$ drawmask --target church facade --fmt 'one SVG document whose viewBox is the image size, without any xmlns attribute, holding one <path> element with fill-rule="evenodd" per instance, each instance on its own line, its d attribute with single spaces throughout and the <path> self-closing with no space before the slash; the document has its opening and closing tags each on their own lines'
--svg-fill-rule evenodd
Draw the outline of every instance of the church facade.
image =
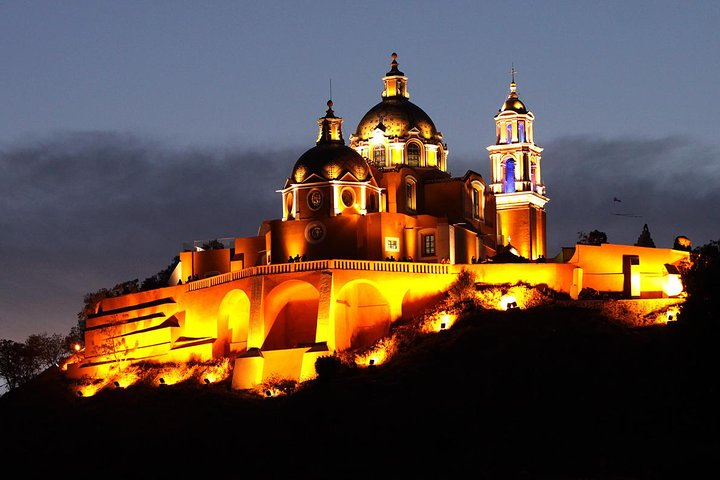
<svg viewBox="0 0 720 480">
<path fill-rule="evenodd" d="M 382 99 L 363 116 L 346 144 L 341 117 L 336 116 L 331 100 L 324 115 L 318 119 L 316 144 L 299 157 L 279 191 L 282 217 L 263 222 L 256 237 L 237 237 L 226 248 L 180 251 L 180 260 L 167 287 L 102 300 L 86 325 L 84 357 L 67 368 L 71 378 L 103 377 L 120 361 L 152 361 L 164 362 L 234 358 L 233 388 L 248 389 L 273 375 L 300 380 L 313 377 L 316 358 L 346 349 L 368 347 L 388 333 L 393 322 L 417 315 L 438 302 L 462 270 L 472 270 L 479 282 L 487 284 L 540 284 L 576 298 L 583 287 L 623 293 L 628 298 L 647 296 L 665 297 L 679 293 L 667 288 L 677 274 L 665 266 L 687 259 L 687 251 L 630 246 L 580 246 L 567 258 L 547 259 L 546 206 L 548 199 L 541 169 L 542 148 L 535 144 L 534 115 L 519 98 L 513 74 L 508 96 L 494 117 L 496 127 L 495 144 L 487 147 L 491 169 L 489 180 L 471 169 L 458 178 L 448 174 L 448 145 L 428 114 L 410 100 L 408 81 L 393 53 L 389 71 L 383 77 Z"/>
</svg>

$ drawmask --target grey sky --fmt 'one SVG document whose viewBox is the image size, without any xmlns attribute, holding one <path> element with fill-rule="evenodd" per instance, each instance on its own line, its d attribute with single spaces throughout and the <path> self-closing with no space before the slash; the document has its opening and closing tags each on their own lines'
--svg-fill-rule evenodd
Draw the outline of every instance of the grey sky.
<svg viewBox="0 0 720 480">
<path fill-rule="evenodd" d="M 324 2 L 29 1 L 0 3 L 0 246 L 0 337 L 22 341 L 31 333 L 65 333 L 73 326 L 85 293 L 135 278 L 144 279 L 166 266 L 186 241 L 255 234 L 261 220 L 280 216 L 281 208 L 277 194 L 296 159 L 315 142 L 317 123 L 332 89 L 336 114 L 343 117 L 346 141 L 362 115 L 378 101 L 392 51 L 397 51 L 401 70 L 408 75 L 411 99 L 430 115 L 450 146 L 449 169 L 458 176 L 470 169 L 489 175 L 486 146 L 494 140 L 493 116 L 507 94 L 510 65 L 516 65 L 519 96 L 536 115 L 536 142 L 543 147 L 543 174 L 551 201 L 547 204 L 550 252 L 575 243 L 578 231 L 604 230 L 612 243 L 634 243 L 646 222 L 657 246 L 670 247 L 675 235 L 688 235 L 696 245 L 720 238 L 720 193 L 720 145 L 714 113 L 718 111 L 720 2 Z"/>
</svg>

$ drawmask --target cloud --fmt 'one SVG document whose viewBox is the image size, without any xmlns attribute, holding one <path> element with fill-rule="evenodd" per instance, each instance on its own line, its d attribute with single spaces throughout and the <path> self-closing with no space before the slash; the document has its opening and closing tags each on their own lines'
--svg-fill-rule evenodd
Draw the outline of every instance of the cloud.
<svg viewBox="0 0 720 480">
<path fill-rule="evenodd" d="M 107 132 L 82 132 L 61 134 L 5 147 L 0 154 L 0 202 L 4 206 L 0 222 L 0 251 L 7 255 L 0 278 L 0 302 L 3 306 L 1 338 L 16 337 L 21 341 L 29 334 L 45 330 L 66 333 L 74 324 L 85 293 L 135 278 L 142 280 L 167 266 L 185 242 L 226 237 L 255 235 L 263 220 L 278 217 L 282 209 L 278 192 L 303 149 L 269 150 L 236 147 L 212 148 L 199 147 L 178 149 L 154 139 Z M 59 312 L 53 306 L 63 303 L 65 311 Z M 38 325 L 26 334 L 30 322 Z M 72 294 L 71 300 L 59 297 Z"/>
<path fill-rule="evenodd" d="M 0 337 L 23 341 L 31 333 L 66 333 L 75 324 L 84 294 L 134 278 L 142 280 L 167 266 L 185 242 L 226 237 L 255 235 L 262 221 L 280 217 L 281 205 L 278 193 L 296 160 L 309 146 L 276 150 L 241 146 L 209 147 L 179 147 L 156 139 L 109 132 L 63 133 L 7 146 L 0 151 L 0 249 L 3 253 L 3 267 L 0 274 Z M 687 235 L 697 246 L 719 238 L 716 205 L 720 205 L 720 155 L 717 148 L 684 137 L 603 139 L 569 137 L 552 140 L 543 145 L 543 177 L 551 201 L 547 204 L 549 255 L 555 255 L 562 246 L 573 246 L 580 231 L 602 230 L 613 243 L 635 243 L 646 222 L 657 247 L 670 247 L 676 235 Z M 489 161 L 484 155 L 478 159 L 450 158 L 452 171 L 456 176 L 472 168 L 488 177 Z"/>
<path fill-rule="evenodd" d="M 720 192 L 716 187 L 720 182 L 720 152 L 717 147 L 696 142 L 689 138 L 674 136 L 657 139 L 592 139 L 577 137 L 558 139 L 548 142 L 543 153 L 543 174 L 551 201 L 547 204 L 549 235 L 556 246 L 568 246 L 577 240 L 576 232 L 598 229 L 607 233 L 609 242 L 634 244 L 646 223 L 657 247 L 672 247 L 675 236 L 687 235 L 697 247 L 719 237 L 717 216 L 712 216 L 712 206 L 720 204 Z"/>
<path fill-rule="evenodd" d="M 581 231 L 588 232 L 596 229 L 606 232 L 611 243 L 632 244 L 636 242 L 645 224 L 647 224 L 657 247 L 672 247 L 675 237 L 682 235 L 688 236 L 696 247 L 720 238 L 720 224 L 715 206 L 720 204 L 720 152 L 717 146 L 699 142 L 688 137 L 672 136 L 655 139 L 645 138 L 623 138 L 601 139 L 584 136 L 573 136 L 553 139 L 542 145 L 542 175 L 550 200 L 546 206 L 547 216 L 549 255 L 557 254 L 561 247 L 574 245 Z M 462 173 L 464 168 L 471 168 L 484 174 L 486 181 L 490 181 L 488 160 L 469 160 L 464 158 L 451 161 L 454 174 Z M 478 163 L 484 168 L 478 169 Z"/>
</svg>

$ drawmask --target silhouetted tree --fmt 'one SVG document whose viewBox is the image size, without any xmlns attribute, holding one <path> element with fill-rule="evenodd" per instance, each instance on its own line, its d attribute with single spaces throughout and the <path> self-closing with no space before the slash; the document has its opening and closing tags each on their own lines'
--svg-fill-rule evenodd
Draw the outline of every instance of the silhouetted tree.
<svg viewBox="0 0 720 480">
<path fill-rule="evenodd" d="M 655 244 L 650 234 L 649 229 L 647 224 L 645 224 L 641 233 L 638 238 L 637 243 L 636 241 L 635 246 L 638 246 L 655 248 Z"/>
<path fill-rule="evenodd" d="M 145 279 L 140 286 L 140 290 L 143 291 L 159 288 L 167 287 L 171 276 L 175 268 L 180 261 L 179 256 L 175 256 L 171 263 L 167 267 L 155 274 Z"/>
<path fill-rule="evenodd" d="M 65 346 L 65 338 L 58 334 L 43 334 L 30 335 L 24 343 L 17 342 L 5 339 L 0 340 L 0 378 L 4 378 L 6 389 L 11 390 L 16 388 L 35 377 L 40 372 L 57 363 L 69 353 Z"/>
<path fill-rule="evenodd" d="M 693 249 L 690 255 L 690 267 L 682 270 L 682 278 L 688 297 L 681 307 L 679 320 L 687 324 L 720 327 L 717 323 L 720 310 L 720 239 Z"/>
<path fill-rule="evenodd" d="M 606 233 L 598 230 L 594 230 L 586 234 L 584 231 L 578 232 L 579 243 L 584 244 L 595 245 L 599 245 L 604 243 L 608 243 L 608 241 Z"/>
<path fill-rule="evenodd" d="M 202 247 L 205 250 L 209 250 L 224 249 L 225 247 L 221 242 L 216 239 L 213 239 L 208 242 L 203 244 Z"/>
</svg>

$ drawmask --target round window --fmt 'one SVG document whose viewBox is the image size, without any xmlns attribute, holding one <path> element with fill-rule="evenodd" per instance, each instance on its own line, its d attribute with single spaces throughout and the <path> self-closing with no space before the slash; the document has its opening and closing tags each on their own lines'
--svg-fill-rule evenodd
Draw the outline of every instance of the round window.
<svg viewBox="0 0 720 480">
<path fill-rule="evenodd" d="M 318 190 L 312 190 L 308 196 L 308 203 L 311 209 L 316 210 L 322 205 L 322 193 Z"/>
<path fill-rule="evenodd" d="M 342 203 L 343 203 L 345 207 L 351 207 L 354 205 L 355 199 L 355 195 L 352 189 L 348 188 L 347 188 L 342 191 L 341 195 Z"/>
<path fill-rule="evenodd" d="M 311 243 L 317 243 L 321 241 L 325 238 L 326 231 L 324 225 L 319 222 L 311 222 L 306 226 L 305 233 L 306 240 Z"/>
</svg>

